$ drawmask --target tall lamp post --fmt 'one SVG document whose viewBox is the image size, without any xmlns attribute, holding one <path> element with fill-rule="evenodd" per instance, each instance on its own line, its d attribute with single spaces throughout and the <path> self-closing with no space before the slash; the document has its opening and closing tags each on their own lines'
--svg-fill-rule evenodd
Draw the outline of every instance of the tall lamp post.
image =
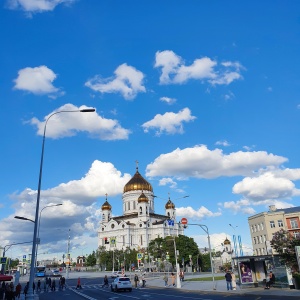
<svg viewBox="0 0 300 300">
<path fill-rule="evenodd" d="M 209 251 L 210 257 L 211 271 L 213 282 L 213 289 L 216 290 L 214 274 L 214 267 L 212 259 L 212 253 L 211 248 L 210 237 L 209 233 L 208 228 L 206 225 L 200 224 L 190 224 L 188 225 L 193 225 L 200 226 L 203 231 L 207 234 L 208 242 Z"/>
<path fill-rule="evenodd" d="M 61 113 L 82 112 L 95 112 L 95 109 L 83 109 L 79 110 L 63 110 L 55 112 L 50 115 L 45 122 L 43 135 L 42 146 L 40 165 L 37 196 L 35 217 L 34 228 L 33 239 L 31 261 L 30 274 L 29 281 L 29 285 L 27 297 L 27 300 L 34 300 L 33 287 L 35 268 L 35 257 L 37 242 L 38 221 L 39 217 L 39 210 L 40 196 L 41 190 L 42 174 L 43 168 L 44 150 L 47 124 L 50 118 L 55 115 Z"/>
<path fill-rule="evenodd" d="M 38 228 L 37 237 L 37 243 L 35 257 L 36 263 L 37 265 L 37 263 L 38 247 L 40 243 L 40 239 L 39 235 L 40 229 L 40 224 L 42 211 L 47 208 L 51 207 L 60 206 L 64 204 L 58 203 L 60 204 L 55 204 L 46 206 L 42 208 L 39 214 Z"/>
</svg>

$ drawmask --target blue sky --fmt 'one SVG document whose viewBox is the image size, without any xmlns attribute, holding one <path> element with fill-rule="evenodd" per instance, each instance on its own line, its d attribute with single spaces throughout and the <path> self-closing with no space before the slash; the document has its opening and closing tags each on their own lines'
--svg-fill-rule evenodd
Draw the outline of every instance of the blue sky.
<svg viewBox="0 0 300 300">
<path fill-rule="evenodd" d="M 62 113 L 52 117 L 47 126 L 41 200 L 40 208 L 62 202 L 61 207 L 47 208 L 42 212 L 40 253 L 47 257 L 61 257 L 66 251 L 69 228 L 73 256 L 89 253 L 97 248 L 97 229 L 106 192 L 115 216 L 122 214 L 122 188 L 133 174 L 138 160 L 140 173 L 151 183 L 156 194 L 155 211 L 162 214 L 169 194 L 176 206 L 178 222 L 184 216 L 192 223 L 208 225 L 214 248 L 219 249 L 226 236 L 231 239 L 233 234 L 241 235 L 245 253 L 251 253 L 251 242 L 247 219 L 249 215 L 265 211 L 273 204 L 279 207 L 299 206 L 300 159 L 299 155 L 300 113 L 299 55 L 300 51 L 300 5 L 298 1 L 175 1 L 19 0 L 4 1 L 0 9 L 1 57 L 0 81 L 1 111 L 1 166 L 0 245 L 32 241 L 33 223 L 14 219 L 15 215 L 34 218 L 34 212 L 43 132 L 45 119 L 53 112 L 94 107 L 97 113 Z M 190 226 L 186 231 L 202 247 L 207 246 L 207 238 L 198 226 Z M 14 258 L 31 252 L 29 245 L 11 247 L 8 253 Z"/>
</svg>

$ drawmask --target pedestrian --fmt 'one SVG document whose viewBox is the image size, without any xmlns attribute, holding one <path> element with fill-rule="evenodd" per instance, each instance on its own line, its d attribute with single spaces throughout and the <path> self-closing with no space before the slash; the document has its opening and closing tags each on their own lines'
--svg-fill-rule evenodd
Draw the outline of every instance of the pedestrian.
<svg viewBox="0 0 300 300">
<path fill-rule="evenodd" d="M 16 298 L 20 298 L 20 294 L 21 294 L 22 287 L 20 283 L 18 283 L 16 287 Z"/>
<path fill-rule="evenodd" d="M 43 286 L 44 292 L 48 292 L 48 280 L 47 277 L 45 281 L 44 279 Z"/>
<path fill-rule="evenodd" d="M 184 279 L 184 271 L 180 271 L 179 277 L 180 275 L 180 279 L 183 283 Z"/>
<path fill-rule="evenodd" d="M 174 288 L 175 286 L 175 275 L 172 271 L 171 276 L 171 283 Z"/>
<path fill-rule="evenodd" d="M 65 278 L 63 275 L 61 278 L 62 287 L 62 291 L 65 287 Z"/>
<path fill-rule="evenodd" d="M 142 287 L 145 287 L 146 280 L 145 279 L 145 274 L 142 274 Z"/>
<path fill-rule="evenodd" d="M 51 282 L 51 291 L 56 291 L 56 282 L 54 278 Z"/>
<path fill-rule="evenodd" d="M 275 283 L 275 276 L 271 270 L 269 274 L 270 278 L 270 286 L 273 286 Z"/>
<path fill-rule="evenodd" d="M 76 289 L 82 289 L 80 277 L 78 277 Z"/>
<path fill-rule="evenodd" d="M 230 270 L 226 270 L 225 278 L 226 280 L 227 286 L 227 290 L 232 290 L 232 277 L 230 272 L 228 271 Z"/>
<path fill-rule="evenodd" d="M 135 274 L 134 278 L 135 286 L 136 290 L 138 286 L 139 279 L 137 274 Z"/>
<path fill-rule="evenodd" d="M 109 287 L 108 278 L 106 274 L 104 278 L 104 284 L 103 282 L 102 288 L 105 287 Z"/>
<path fill-rule="evenodd" d="M 48 279 L 48 285 L 50 290 L 51 290 L 52 282 L 50 281 L 52 281 L 50 277 Z"/>
<path fill-rule="evenodd" d="M 236 290 L 236 277 L 234 273 L 232 272 L 231 271 L 232 283 L 232 289 L 235 290 Z"/>
<path fill-rule="evenodd" d="M 163 279 L 165 286 L 166 287 L 168 287 L 168 277 L 166 273 L 165 272 Z"/>
<path fill-rule="evenodd" d="M 266 277 L 266 285 L 265 289 L 270 289 L 271 285 L 273 285 L 275 282 L 275 276 L 271 270 L 270 272 Z"/>
<path fill-rule="evenodd" d="M 37 292 L 40 291 L 41 291 L 41 282 L 42 281 L 38 280 L 37 285 Z"/>
<path fill-rule="evenodd" d="M 27 282 L 24 288 L 24 289 L 25 299 L 28 291 L 29 283 L 30 282 Z"/>
</svg>

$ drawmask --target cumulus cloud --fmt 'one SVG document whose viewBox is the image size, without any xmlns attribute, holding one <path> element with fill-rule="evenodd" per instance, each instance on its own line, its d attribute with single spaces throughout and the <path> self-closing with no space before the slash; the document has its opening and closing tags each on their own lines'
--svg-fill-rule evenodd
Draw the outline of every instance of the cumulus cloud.
<svg viewBox="0 0 300 300">
<path fill-rule="evenodd" d="M 241 194 L 246 198 L 252 201 L 260 201 L 274 199 L 288 199 L 293 196 L 300 195 L 300 190 L 295 188 L 295 184 L 290 180 L 299 180 L 299 169 L 295 170 L 279 170 L 269 171 L 255 177 L 247 177 L 242 180 L 234 185 L 233 190 L 233 194 Z"/>
<path fill-rule="evenodd" d="M 197 146 L 190 148 L 181 149 L 178 148 L 171 152 L 166 154 L 162 154 L 154 160 L 154 162 L 148 165 L 146 169 L 146 175 L 150 177 L 155 176 L 193 177 L 198 178 L 208 178 L 206 179 L 217 178 L 223 176 L 251 176 L 253 173 L 261 168 L 268 166 L 277 166 L 287 161 L 285 157 L 269 154 L 265 151 L 249 152 L 244 152 L 240 151 L 231 153 L 227 155 L 220 149 L 210 150 L 204 145 Z"/>
<path fill-rule="evenodd" d="M 177 181 L 176 183 L 173 179 L 169 178 L 163 178 L 159 180 L 159 186 L 164 186 L 169 185 L 171 189 L 172 188 L 176 188 L 177 186 Z"/>
<path fill-rule="evenodd" d="M 62 200 L 72 199 L 72 202 L 77 205 L 82 205 L 86 204 L 91 205 L 95 198 L 105 195 L 107 193 L 112 196 L 114 196 L 122 193 L 124 185 L 130 180 L 131 176 L 127 173 L 123 175 L 110 163 L 95 160 L 91 166 L 91 167 L 85 176 L 78 180 L 74 180 L 61 184 L 56 187 L 42 191 L 43 196 L 56 202 Z M 20 194 L 18 198 L 26 199 L 29 197 L 35 197 L 36 191 L 28 189 Z"/>
<path fill-rule="evenodd" d="M 231 145 L 230 144 L 229 142 L 225 140 L 220 140 L 222 141 L 218 141 L 214 144 L 219 145 L 227 147 Z"/>
<path fill-rule="evenodd" d="M 244 214 L 251 215 L 255 214 L 255 210 L 251 207 L 248 205 L 252 204 L 247 200 L 243 199 L 245 200 L 233 201 L 224 202 L 224 208 L 229 210 L 234 214 L 242 213 Z"/>
<path fill-rule="evenodd" d="M 170 50 L 156 52 L 155 63 L 154 68 L 161 68 L 160 84 L 182 84 L 192 79 L 195 80 L 206 81 L 214 85 L 227 85 L 238 79 L 242 79 L 241 70 L 243 68 L 241 64 L 237 62 L 225 62 L 218 64 L 218 62 L 207 57 L 203 57 L 199 59 L 195 59 L 191 65 L 186 65 L 183 59 L 172 51 Z"/>
<path fill-rule="evenodd" d="M 120 93 L 126 100 L 130 100 L 135 98 L 138 93 L 147 91 L 143 83 L 144 78 L 144 74 L 133 67 L 128 65 L 124 63 L 117 68 L 114 72 L 114 77 L 104 79 L 98 76 L 96 76 L 85 83 L 85 87 L 86 86 L 97 92 L 103 93 Z"/>
<path fill-rule="evenodd" d="M 214 213 L 207 209 L 206 207 L 202 206 L 197 210 L 189 206 L 185 207 L 176 208 L 176 215 L 180 217 L 187 217 L 187 215 L 190 219 L 197 220 L 202 220 L 209 217 L 216 217 L 221 215 L 221 212 L 214 212 Z"/>
<path fill-rule="evenodd" d="M 41 213 L 41 219 L 40 235 L 42 238 L 42 243 L 40 247 L 40 253 L 44 249 L 48 252 L 52 251 L 56 253 L 61 251 L 65 252 L 68 229 L 71 230 L 73 241 L 77 235 L 80 241 L 87 241 L 96 246 L 88 251 L 89 253 L 97 247 L 97 238 L 95 238 L 99 224 L 101 210 L 96 202 L 96 198 L 103 197 L 106 193 L 113 196 L 122 194 L 124 185 L 130 180 L 131 176 L 128 173 L 122 174 L 110 163 L 95 160 L 86 175 L 80 179 L 67 182 L 46 190 L 41 190 L 40 209 L 47 209 Z M 10 196 L 14 202 L 12 207 L 14 211 L 11 215 L 4 219 L 0 220 L 1 241 L 9 243 L 9 241 L 28 241 L 32 240 L 32 233 L 33 227 L 32 223 L 14 219 L 14 215 L 24 216 L 30 219 L 34 220 L 35 214 L 37 191 L 27 188 L 21 192 Z M 15 231 L 10 228 L 16 228 L 21 225 L 23 231 Z M 52 206 L 57 204 L 63 204 L 59 206 Z M 88 236 L 94 236 L 93 240 Z"/>
<path fill-rule="evenodd" d="M 188 122 L 192 121 L 197 118 L 193 116 L 192 117 L 191 112 L 188 108 L 184 108 L 184 109 L 178 112 L 179 113 L 168 112 L 163 115 L 159 114 L 156 115 L 153 119 L 149 121 L 144 123 L 142 126 L 144 128 L 144 132 L 148 132 L 151 129 L 157 129 L 156 131 L 156 135 L 159 136 L 163 133 L 170 134 L 180 133 L 181 135 L 184 131 L 183 130 L 183 122 Z"/>
<path fill-rule="evenodd" d="M 15 82 L 14 89 L 21 90 L 32 93 L 36 95 L 43 95 L 47 94 L 50 98 L 55 98 L 64 94 L 60 89 L 53 86 L 53 82 L 57 76 L 52 70 L 45 66 L 41 66 L 33 68 L 29 67 L 22 69 L 18 71 L 18 77 L 13 81 Z"/>
<path fill-rule="evenodd" d="M 161 101 L 166 103 L 170 105 L 174 104 L 177 100 L 176 99 L 176 98 L 165 97 L 161 97 L 160 100 Z"/>
<path fill-rule="evenodd" d="M 121 127 L 117 120 L 110 119 L 106 119 L 95 113 L 59 113 L 53 116 L 50 121 L 52 125 L 47 127 L 47 138 L 51 138 L 55 139 L 65 137 L 75 136 L 78 132 L 88 132 L 92 137 L 104 140 L 120 140 L 127 139 L 131 131 Z M 77 107 L 72 104 L 66 104 L 44 117 L 44 121 L 40 121 L 36 118 L 32 118 L 29 123 L 37 128 L 37 135 L 43 135 L 46 120 L 54 113 L 60 111 L 75 111 L 88 108 L 84 106 Z"/>
<path fill-rule="evenodd" d="M 75 1 L 73 0 L 7 0 L 7 5 L 9 9 L 11 9 L 18 10 L 16 9 L 22 10 L 29 13 L 39 13 L 49 11 L 53 11 L 57 5 L 62 4 L 66 4 L 68 5 Z"/>
</svg>

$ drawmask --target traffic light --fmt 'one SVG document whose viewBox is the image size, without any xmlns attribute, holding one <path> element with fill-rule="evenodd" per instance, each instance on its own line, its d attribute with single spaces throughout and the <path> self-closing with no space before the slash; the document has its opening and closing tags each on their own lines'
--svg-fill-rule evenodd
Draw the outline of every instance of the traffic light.
<svg viewBox="0 0 300 300">
<path fill-rule="evenodd" d="M 109 244 L 108 238 L 106 237 L 104 238 L 105 244 Z"/>
</svg>

